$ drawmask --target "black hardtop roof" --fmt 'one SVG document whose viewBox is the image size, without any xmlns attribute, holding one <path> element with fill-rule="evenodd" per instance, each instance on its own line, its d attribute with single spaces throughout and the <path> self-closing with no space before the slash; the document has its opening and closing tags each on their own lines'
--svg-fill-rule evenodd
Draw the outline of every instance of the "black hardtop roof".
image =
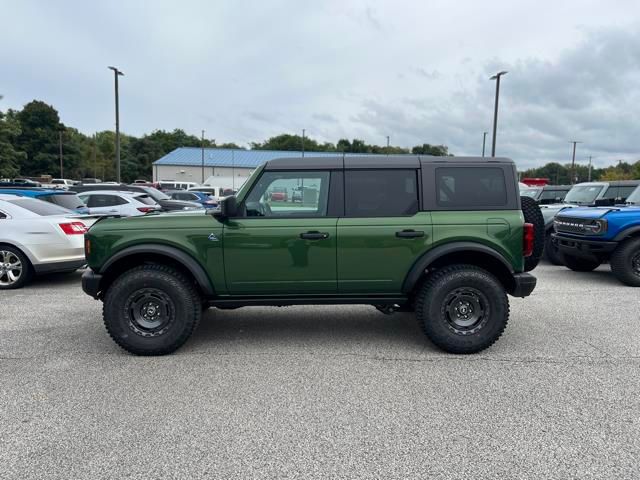
<svg viewBox="0 0 640 480">
<path fill-rule="evenodd" d="M 453 157 L 418 155 L 343 155 L 339 153 L 334 156 L 279 158 L 266 162 L 265 169 L 270 170 L 303 169 L 340 169 L 344 167 L 348 169 L 367 169 L 419 168 L 421 164 L 467 164 L 471 163 L 484 164 L 514 164 L 511 159 L 500 157 Z"/>
<path fill-rule="evenodd" d="M 541 188 L 543 188 L 543 190 L 568 190 L 572 188 L 572 185 L 545 185 Z"/>
</svg>

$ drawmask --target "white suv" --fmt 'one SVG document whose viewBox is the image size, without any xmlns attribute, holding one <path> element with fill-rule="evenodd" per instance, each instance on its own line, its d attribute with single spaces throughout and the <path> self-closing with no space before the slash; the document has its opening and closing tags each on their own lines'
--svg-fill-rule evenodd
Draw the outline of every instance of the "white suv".
<svg viewBox="0 0 640 480">
<path fill-rule="evenodd" d="M 89 209 L 91 214 L 110 214 L 124 216 L 137 216 L 160 210 L 160 206 L 146 193 L 126 191 L 97 190 L 79 193 L 78 197 L 86 204 Z"/>
</svg>

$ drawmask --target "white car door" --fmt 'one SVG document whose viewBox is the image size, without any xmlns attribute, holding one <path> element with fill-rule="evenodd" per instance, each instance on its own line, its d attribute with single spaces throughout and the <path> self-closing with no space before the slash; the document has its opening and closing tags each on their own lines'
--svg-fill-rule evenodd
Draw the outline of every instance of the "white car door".
<svg viewBox="0 0 640 480">
<path fill-rule="evenodd" d="M 86 203 L 92 214 L 113 214 L 130 215 L 129 211 L 126 207 L 129 203 L 123 198 L 115 194 L 101 193 L 92 194 L 86 195 Z"/>
</svg>

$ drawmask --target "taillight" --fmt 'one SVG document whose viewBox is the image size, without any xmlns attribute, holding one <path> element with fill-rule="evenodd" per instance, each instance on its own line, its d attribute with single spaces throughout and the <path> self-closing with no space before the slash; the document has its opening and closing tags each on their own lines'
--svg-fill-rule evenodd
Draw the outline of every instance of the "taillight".
<svg viewBox="0 0 640 480">
<path fill-rule="evenodd" d="M 60 227 L 66 235 L 82 235 L 86 233 L 88 229 L 82 222 L 72 222 L 70 223 L 63 223 L 59 224 Z"/>
<path fill-rule="evenodd" d="M 86 256 L 90 255 L 91 251 L 91 243 L 90 239 L 85 237 L 85 254 Z"/>
<path fill-rule="evenodd" d="M 144 213 L 147 213 L 155 211 L 157 209 L 154 207 L 137 207 L 137 210 Z"/>
<path fill-rule="evenodd" d="M 535 237 L 534 226 L 532 223 L 525 223 L 523 230 L 523 256 L 528 257 L 532 255 L 534 247 L 534 241 Z"/>
</svg>

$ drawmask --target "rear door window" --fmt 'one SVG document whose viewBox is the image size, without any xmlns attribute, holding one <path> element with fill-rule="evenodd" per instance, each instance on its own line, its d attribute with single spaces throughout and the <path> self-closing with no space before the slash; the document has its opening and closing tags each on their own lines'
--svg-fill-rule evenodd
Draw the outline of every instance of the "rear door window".
<svg viewBox="0 0 640 480">
<path fill-rule="evenodd" d="M 480 207 L 507 207 L 507 197 L 506 184 L 503 169 L 499 168 L 471 167 L 441 167 L 436 169 L 436 199 L 439 206 L 455 209 L 474 209 Z"/>
<path fill-rule="evenodd" d="M 101 194 L 91 195 L 87 204 L 88 207 L 92 208 L 96 208 L 113 206 L 127 204 L 128 202 L 124 199 L 120 197 L 115 195 Z"/>
<path fill-rule="evenodd" d="M 412 169 L 402 170 L 383 169 L 385 170 L 346 170 L 345 175 L 345 214 L 349 217 L 374 217 L 411 216 L 418 212 L 419 208 L 417 177 L 417 171 Z"/>
</svg>

